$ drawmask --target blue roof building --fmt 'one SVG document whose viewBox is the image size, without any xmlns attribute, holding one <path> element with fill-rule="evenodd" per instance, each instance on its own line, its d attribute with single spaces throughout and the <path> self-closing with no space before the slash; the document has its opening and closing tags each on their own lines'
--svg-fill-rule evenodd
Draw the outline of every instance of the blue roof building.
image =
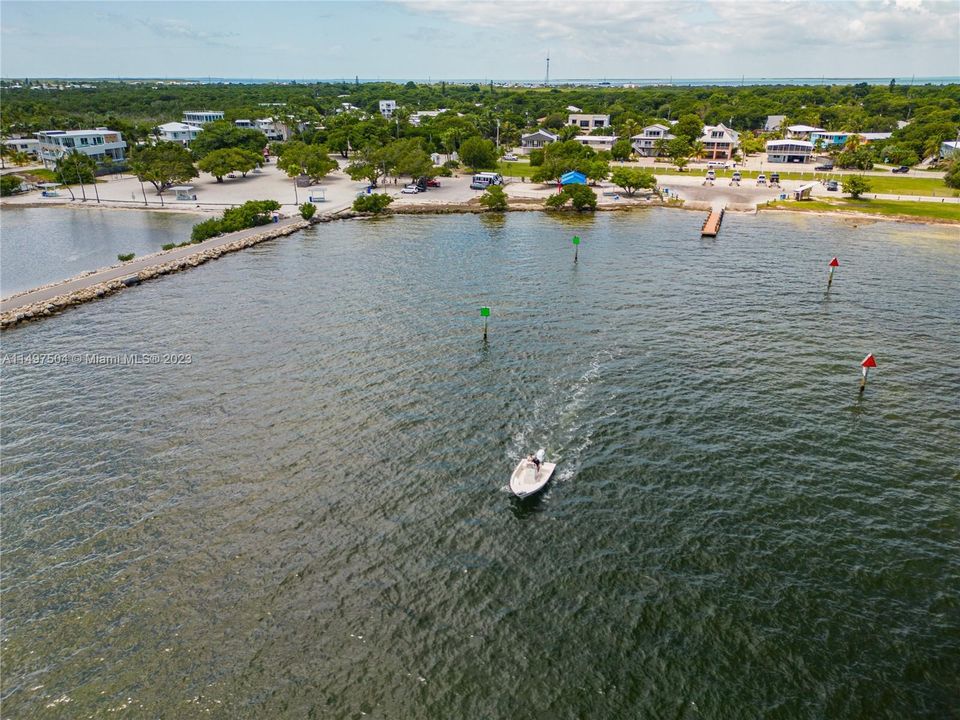
<svg viewBox="0 0 960 720">
<path fill-rule="evenodd" d="M 579 184 L 586 185 L 586 177 L 584 174 L 577 171 L 571 171 L 562 175 L 560 179 L 560 185 Z"/>
</svg>

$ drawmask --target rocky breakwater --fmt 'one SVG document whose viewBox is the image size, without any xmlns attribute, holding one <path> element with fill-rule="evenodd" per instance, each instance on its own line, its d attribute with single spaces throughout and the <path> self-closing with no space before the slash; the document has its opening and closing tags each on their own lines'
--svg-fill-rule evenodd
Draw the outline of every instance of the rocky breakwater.
<svg viewBox="0 0 960 720">
<path fill-rule="evenodd" d="M 232 240 L 220 237 L 221 243 L 190 254 L 168 259 L 170 255 L 178 253 L 176 249 L 149 256 L 156 262 L 131 273 L 100 282 L 95 282 L 95 277 L 88 274 L 91 284 L 45 300 L 25 305 L 0 313 L 0 330 L 7 329 L 16 325 L 56 314 L 68 308 L 105 297 L 147 280 L 197 266 L 226 254 L 247 248 L 268 240 L 292 234 L 308 226 L 309 221 L 302 221 Z"/>
</svg>

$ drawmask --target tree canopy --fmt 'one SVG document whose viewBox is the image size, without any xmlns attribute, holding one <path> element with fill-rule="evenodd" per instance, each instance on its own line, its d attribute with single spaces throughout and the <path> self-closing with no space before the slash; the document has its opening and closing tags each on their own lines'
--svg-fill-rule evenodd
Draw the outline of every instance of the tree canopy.
<svg viewBox="0 0 960 720">
<path fill-rule="evenodd" d="M 247 150 L 252 152 L 261 153 L 266 144 L 265 135 L 260 131 L 248 128 L 239 128 L 231 122 L 225 120 L 205 124 L 195 139 L 191 141 L 190 148 L 196 158 L 201 159 L 210 153 L 217 150 L 233 148 Z"/>
<path fill-rule="evenodd" d="M 214 176 L 218 182 L 223 182 L 223 176 L 233 172 L 240 172 L 245 176 L 247 172 L 262 164 L 262 156 L 258 153 L 238 148 L 223 148 L 209 153 L 197 163 L 201 171 L 208 172 Z"/>
<path fill-rule="evenodd" d="M 308 145 L 299 141 L 292 141 L 284 144 L 277 150 L 280 154 L 277 163 L 278 168 L 285 171 L 291 177 L 296 177 L 302 175 L 308 176 L 311 182 L 317 182 L 338 167 L 337 162 L 329 157 L 326 148 L 321 145 Z"/>
<path fill-rule="evenodd" d="M 171 142 L 161 142 L 151 146 L 142 146 L 135 149 L 131 156 L 131 170 L 141 181 L 151 183 L 159 193 L 172 186 L 198 177 L 198 172 L 193 163 L 193 158 L 189 150 L 179 143 Z"/>
</svg>

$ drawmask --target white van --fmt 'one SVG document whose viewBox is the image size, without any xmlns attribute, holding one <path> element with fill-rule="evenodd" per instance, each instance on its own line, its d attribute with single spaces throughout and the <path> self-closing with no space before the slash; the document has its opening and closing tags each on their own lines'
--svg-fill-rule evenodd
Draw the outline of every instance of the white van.
<svg viewBox="0 0 960 720">
<path fill-rule="evenodd" d="M 503 178 L 499 173 L 485 172 L 474 174 L 470 187 L 473 189 L 485 189 L 491 185 L 503 185 Z"/>
<path fill-rule="evenodd" d="M 729 165 L 724 161 L 708 161 L 707 166 L 709 168 L 715 168 L 726 169 Z"/>
</svg>

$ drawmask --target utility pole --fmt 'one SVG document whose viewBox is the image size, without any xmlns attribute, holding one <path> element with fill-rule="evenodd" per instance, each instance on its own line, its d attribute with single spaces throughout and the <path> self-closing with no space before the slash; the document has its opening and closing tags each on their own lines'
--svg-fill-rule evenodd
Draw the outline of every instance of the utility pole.
<svg viewBox="0 0 960 720">
<path fill-rule="evenodd" d="M 550 66 L 549 48 L 547 52 L 546 62 L 546 66 L 545 85 L 549 85 L 549 64 Z"/>
<path fill-rule="evenodd" d="M 500 133 L 500 125 L 501 123 L 499 117 L 496 121 L 496 147 L 499 151 L 500 143 L 499 139 Z"/>
</svg>

